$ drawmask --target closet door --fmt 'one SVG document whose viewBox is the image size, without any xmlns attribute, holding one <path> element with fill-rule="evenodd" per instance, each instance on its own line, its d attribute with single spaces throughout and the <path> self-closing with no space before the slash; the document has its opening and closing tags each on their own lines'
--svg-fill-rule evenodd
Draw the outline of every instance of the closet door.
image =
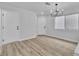
<svg viewBox="0 0 79 59">
<path fill-rule="evenodd" d="M 46 33 L 46 21 L 45 17 L 41 16 L 39 17 L 38 18 L 38 35 L 45 35 Z"/>
<path fill-rule="evenodd" d="M 14 41 L 18 41 L 19 37 L 19 18 L 17 13 L 15 12 L 10 11 L 2 10 L 2 27 L 3 31 L 2 29 L 3 35 L 2 33 L 4 43 L 13 42 Z"/>
</svg>

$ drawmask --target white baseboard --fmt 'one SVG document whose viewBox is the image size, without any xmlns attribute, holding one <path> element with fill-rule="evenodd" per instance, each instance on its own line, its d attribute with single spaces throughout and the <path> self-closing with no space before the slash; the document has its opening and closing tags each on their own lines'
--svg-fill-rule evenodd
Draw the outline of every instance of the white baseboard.
<svg viewBox="0 0 79 59">
<path fill-rule="evenodd" d="M 78 41 L 77 40 L 73 40 L 68 38 L 70 38 L 62 37 L 62 36 L 48 35 L 48 36 L 56 37 L 64 40 L 66 40 L 71 42 L 74 42 L 77 43 Z M 47 34 L 46 34 L 47 35 Z"/>
<path fill-rule="evenodd" d="M 36 36 L 38 35 L 31 35 L 33 36 L 29 36 L 25 38 L 21 38 L 16 40 L 6 41 L 8 42 L 2 42 L 0 45 L 1 46 L 5 44 L 12 43 L 12 42 L 16 42 L 20 41 L 27 40 L 34 38 L 38 37 Z"/>
<path fill-rule="evenodd" d="M 75 53 L 74 56 L 79 56 L 79 54 L 77 53 Z"/>
<path fill-rule="evenodd" d="M 31 35 L 33 36 L 29 36 L 21 39 L 18 41 L 28 40 L 34 38 L 38 37 L 36 36 L 38 35 Z"/>
</svg>

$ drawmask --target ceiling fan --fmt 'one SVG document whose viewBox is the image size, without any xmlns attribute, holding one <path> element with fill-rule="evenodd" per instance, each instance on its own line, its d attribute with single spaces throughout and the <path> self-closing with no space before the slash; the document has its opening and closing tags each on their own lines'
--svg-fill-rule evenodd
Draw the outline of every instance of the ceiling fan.
<svg viewBox="0 0 79 59">
<path fill-rule="evenodd" d="M 53 16 L 51 17 L 55 16 L 59 16 L 63 15 L 64 10 L 62 9 L 60 9 L 58 8 L 59 4 L 58 3 L 50 2 L 45 2 L 46 7 L 47 6 L 50 6 L 50 8 L 48 16 Z M 45 15 L 43 11 L 41 14 L 44 15 Z"/>
</svg>

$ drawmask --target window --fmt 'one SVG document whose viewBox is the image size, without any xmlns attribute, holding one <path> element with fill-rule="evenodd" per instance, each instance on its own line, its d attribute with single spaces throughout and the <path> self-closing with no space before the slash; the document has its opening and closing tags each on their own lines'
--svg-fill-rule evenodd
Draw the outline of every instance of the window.
<svg viewBox="0 0 79 59">
<path fill-rule="evenodd" d="M 55 20 L 55 29 L 65 29 L 65 16 L 59 16 L 61 17 L 56 17 Z"/>
<path fill-rule="evenodd" d="M 75 15 L 70 15 L 66 16 L 66 29 L 69 30 L 78 30 L 78 14 L 73 14 Z"/>
</svg>

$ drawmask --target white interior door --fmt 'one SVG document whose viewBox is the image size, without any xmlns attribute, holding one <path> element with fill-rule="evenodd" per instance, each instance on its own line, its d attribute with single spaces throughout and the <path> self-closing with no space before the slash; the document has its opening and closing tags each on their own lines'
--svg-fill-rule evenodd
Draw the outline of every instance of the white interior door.
<svg viewBox="0 0 79 59">
<path fill-rule="evenodd" d="M 45 35 L 46 33 L 46 21 L 45 17 L 38 17 L 38 35 Z"/>
<path fill-rule="evenodd" d="M 3 35 L 2 33 L 4 43 L 6 43 L 16 41 L 19 39 L 19 17 L 17 13 L 10 11 L 3 10 L 2 13 L 2 29 Z"/>
</svg>

